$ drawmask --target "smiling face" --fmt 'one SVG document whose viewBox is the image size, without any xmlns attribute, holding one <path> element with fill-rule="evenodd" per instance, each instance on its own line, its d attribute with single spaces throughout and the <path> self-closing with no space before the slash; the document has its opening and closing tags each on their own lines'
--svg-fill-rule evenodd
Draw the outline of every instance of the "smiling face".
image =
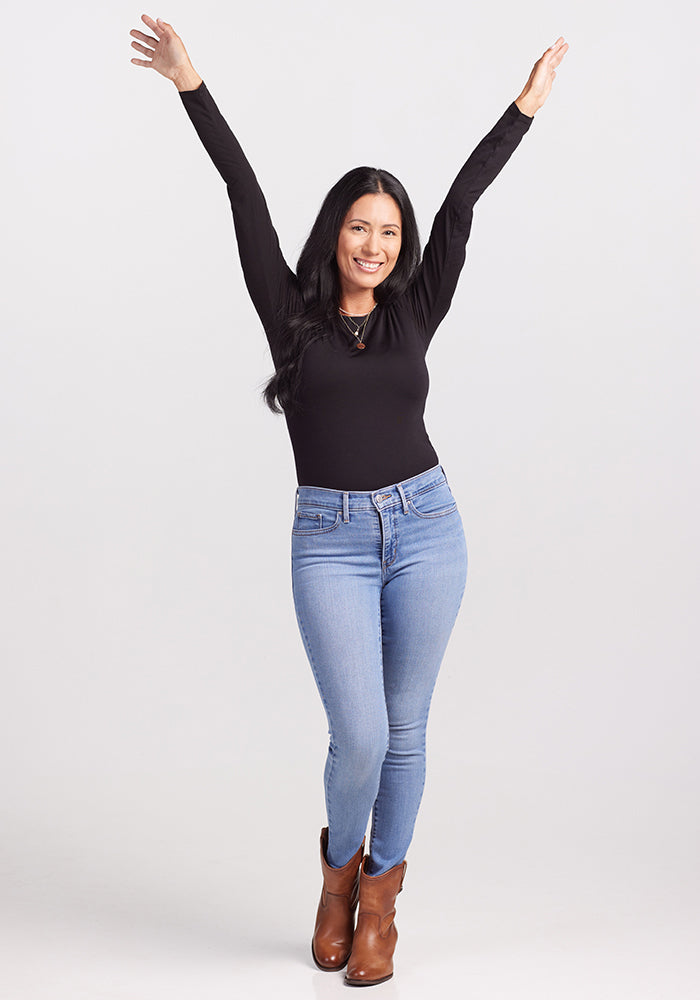
<svg viewBox="0 0 700 1000">
<path fill-rule="evenodd" d="M 342 299 L 367 297 L 377 285 L 389 275 L 395 266 L 401 246 L 401 214 L 397 204 L 391 196 L 385 193 L 365 194 L 351 206 L 339 233 L 336 254 Z"/>
</svg>

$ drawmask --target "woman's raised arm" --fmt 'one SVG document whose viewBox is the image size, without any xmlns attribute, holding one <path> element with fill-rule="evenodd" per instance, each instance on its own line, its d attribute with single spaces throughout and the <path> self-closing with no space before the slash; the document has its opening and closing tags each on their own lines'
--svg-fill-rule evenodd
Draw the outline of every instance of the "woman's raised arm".
<svg viewBox="0 0 700 1000">
<path fill-rule="evenodd" d="M 435 218 L 418 273 L 408 292 L 415 314 L 421 322 L 426 347 L 448 310 L 466 257 L 466 245 L 470 235 L 474 206 L 481 195 L 499 174 L 530 127 L 535 113 L 544 103 L 551 89 L 555 72 L 569 45 L 560 37 L 537 61 L 522 92 L 507 108 L 496 124 L 475 148 L 458 174 Z"/>
<path fill-rule="evenodd" d="M 144 42 L 131 41 L 132 46 L 151 58 L 147 60 L 133 58 L 131 63 L 154 69 L 175 84 L 183 104 L 214 165 L 226 183 L 233 216 L 242 268 L 249 293 L 262 322 L 274 353 L 273 338 L 279 335 L 278 321 L 281 313 L 296 308 L 298 295 L 296 278 L 284 259 L 265 199 L 254 173 L 237 140 L 216 105 L 204 82 L 192 65 L 183 43 L 170 24 L 142 14 L 142 20 L 154 32 L 155 38 L 134 29 L 129 33 Z"/>
</svg>

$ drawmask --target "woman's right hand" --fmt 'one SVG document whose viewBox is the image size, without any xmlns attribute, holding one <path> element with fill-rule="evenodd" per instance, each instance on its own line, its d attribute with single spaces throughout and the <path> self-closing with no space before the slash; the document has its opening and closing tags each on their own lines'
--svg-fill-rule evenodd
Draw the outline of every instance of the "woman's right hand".
<svg viewBox="0 0 700 1000">
<path fill-rule="evenodd" d="M 192 66 L 184 44 L 171 25 L 159 19 L 154 20 L 144 13 L 141 20 L 156 34 L 155 38 L 133 28 L 130 34 L 144 43 L 132 41 L 132 47 L 151 58 L 147 60 L 132 58 L 131 62 L 136 65 L 155 69 L 160 74 L 175 83 L 178 90 L 189 90 L 196 89 L 202 81 Z"/>
</svg>

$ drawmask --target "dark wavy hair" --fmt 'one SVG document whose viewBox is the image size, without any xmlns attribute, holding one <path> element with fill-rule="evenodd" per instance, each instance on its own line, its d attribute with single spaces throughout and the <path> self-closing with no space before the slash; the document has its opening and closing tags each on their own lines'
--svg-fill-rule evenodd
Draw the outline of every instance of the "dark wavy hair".
<svg viewBox="0 0 700 1000">
<path fill-rule="evenodd" d="M 336 248 L 341 227 L 352 206 L 362 195 L 384 193 L 392 197 L 400 210 L 402 227 L 402 241 L 396 264 L 388 276 L 373 291 L 378 304 L 388 303 L 402 294 L 410 284 L 420 262 L 420 242 L 414 211 L 406 190 L 397 178 L 383 169 L 361 166 L 351 170 L 338 180 L 326 196 L 298 260 L 297 274 L 303 305 L 299 312 L 281 319 L 275 339 L 281 346 L 275 359 L 276 371 L 266 384 L 260 395 L 274 413 L 288 412 L 301 406 L 298 394 L 303 356 L 311 343 L 326 336 L 337 316 L 341 292 L 336 259 Z"/>
</svg>

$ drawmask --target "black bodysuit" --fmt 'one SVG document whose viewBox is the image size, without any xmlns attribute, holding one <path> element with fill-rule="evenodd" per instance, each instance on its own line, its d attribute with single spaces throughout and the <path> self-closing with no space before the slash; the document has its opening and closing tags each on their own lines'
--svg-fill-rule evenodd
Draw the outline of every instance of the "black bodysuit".
<svg viewBox="0 0 700 1000">
<path fill-rule="evenodd" d="M 423 417 L 429 382 L 425 354 L 435 331 L 447 312 L 464 262 L 475 202 L 502 169 L 533 121 L 512 103 L 475 149 L 458 174 L 436 216 L 416 277 L 403 295 L 391 303 L 377 306 L 368 322 L 364 350 L 358 350 L 356 338 L 339 319 L 329 338 L 315 341 L 303 356 L 300 396 L 304 409 L 285 414 L 295 459 L 298 484 L 342 490 L 370 491 L 408 479 L 438 464 L 438 458 L 425 429 Z M 265 330 L 274 363 L 279 361 L 279 312 L 297 312 L 302 304 L 296 276 L 286 263 L 261 190 L 250 164 L 203 82 L 196 90 L 180 92 L 182 102 L 216 168 L 226 182 L 246 286 Z"/>
</svg>

